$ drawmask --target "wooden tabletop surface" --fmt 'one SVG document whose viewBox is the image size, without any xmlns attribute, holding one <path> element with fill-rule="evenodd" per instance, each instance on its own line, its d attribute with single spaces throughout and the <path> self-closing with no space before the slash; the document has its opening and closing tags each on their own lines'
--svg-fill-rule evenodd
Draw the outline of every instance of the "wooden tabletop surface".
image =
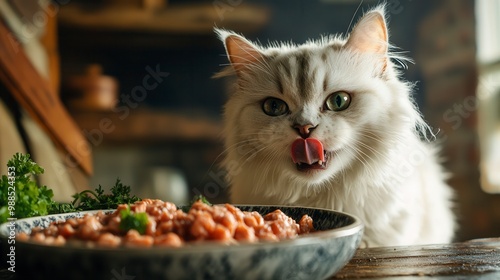
<svg viewBox="0 0 500 280">
<path fill-rule="evenodd" d="M 438 245 L 433 245 L 402 247 L 388 247 L 359 249 L 351 261 L 336 275 L 331 279 L 500 279 L 500 237 L 490 239 L 480 239 L 467 242 Z"/>
<path fill-rule="evenodd" d="M 342 270 L 330 279 L 387 279 L 391 280 L 434 279 L 465 279 L 496 280 L 500 279 L 500 238 L 483 239 L 466 242 L 438 245 L 432 245 L 401 247 L 389 247 L 358 249 L 354 257 Z M 18 280 L 15 274 L 5 270 L 0 270 L 0 279 Z"/>
</svg>

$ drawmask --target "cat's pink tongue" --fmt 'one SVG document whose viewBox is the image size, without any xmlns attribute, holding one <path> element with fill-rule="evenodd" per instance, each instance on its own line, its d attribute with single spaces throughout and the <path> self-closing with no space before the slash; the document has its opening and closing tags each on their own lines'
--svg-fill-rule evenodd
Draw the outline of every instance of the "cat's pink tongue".
<svg viewBox="0 0 500 280">
<path fill-rule="evenodd" d="M 314 138 L 307 138 L 305 139 L 299 138 L 292 143 L 291 151 L 292 159 L 294 163 L 306 163 L 310 165 L 321 160 L 324 162 L 324 151 L 322 143 L 318 140 Z"/>
</svg>

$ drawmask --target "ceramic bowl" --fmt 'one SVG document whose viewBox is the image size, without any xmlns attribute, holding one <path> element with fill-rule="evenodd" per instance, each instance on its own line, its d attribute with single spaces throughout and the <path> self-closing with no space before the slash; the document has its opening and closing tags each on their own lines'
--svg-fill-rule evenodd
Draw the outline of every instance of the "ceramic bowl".
<svg viewBox="0 0 500 280">
<path fill-rule="evenodd" d="M 363 225 L 358 218 L 344 213 L 320 209 L 278 206 L 237 206 L 246 211 L 255 211 L 264 214 L 280 209 L 286 214 L 298 221 L 305 213 L 313 218 L 315 228 L 320 231 L 293 239 L 274 242 L 245 243 L 230 245 L 207 242 L 189 245 L 179 248 L 116 248 L 112 249 L 79 247 L 75 245 L 53 246 L 18 241 L 13 245 L 8 245 L 8 238 L 13 227 L 9 227 L 9 223 L 0 225 L 0 235 L 3 252 L 8 252 L 14 245 L 15 253 L 16 279 L 104 279 L 109 280 L 170 279 L 324 279 L 334 275 L 351 259 L 361 240 L 363 232 Z M 46 227 L 50 222 L 81 216 L 85 213 L 80 212 L 21 219 L 15 223 L 15 231 L 29 233 L 34 226 Z"/>
</svg>

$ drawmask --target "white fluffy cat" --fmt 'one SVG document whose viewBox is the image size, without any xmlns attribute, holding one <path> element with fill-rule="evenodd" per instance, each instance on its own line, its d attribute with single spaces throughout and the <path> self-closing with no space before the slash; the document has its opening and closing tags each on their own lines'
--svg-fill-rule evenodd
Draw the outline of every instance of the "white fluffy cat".
<svg viewBox="0 0 500 280">
<path fill-rule="evenodd" d="M 231 202 L 243 204 L 264 204 L 306 206 L 332 209 L 354 214 L 365 223 L 364 245 L 369 246 L 387 246 L 450 242 L 454 234 L 455 220 L 451 208 L 452 190 L 444 183 L 445 175 L 437 161 L 436 148 L 426 141 L 420 141 L 428 129 L 410 96 L 412 85 L 399 79 L 396 65 L 390 59 L 400 61 L 404 58 L 390 52 L 383 5 L 365 14 L 353 29 L 348 38 L 330 37 L 296 46 L 291 44 L 276 44 L 266 47 L 255 44 L 232 32 L 216 30 L 224 44 L 232 67 L 237 76 L 236 90 L 231 95 L 225 107 L 225 142 L 227 155 L 224 163 L 231 188 Z"/>
</svg>

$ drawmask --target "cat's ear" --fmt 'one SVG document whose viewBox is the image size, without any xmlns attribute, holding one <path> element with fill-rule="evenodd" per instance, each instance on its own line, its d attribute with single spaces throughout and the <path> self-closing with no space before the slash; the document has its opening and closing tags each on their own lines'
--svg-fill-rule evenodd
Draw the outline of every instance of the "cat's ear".
<svg viewBox="0 0 500 280">
<path fill-rule="evenodd" d="M 259 62 L 263 60 L 263 55 L 257 47 L 243 37 L 234 33 L 219 29 L 215 29 L 215 31 L 223 42 L 225 47 L 228 58 L 232 66 L 238 75 L 250 66 L 254 65 Z"/>
<path fill-rule="evenodd" d="M 346 43 L 345 47 L 359 52 L 378 54 L 384 56 L 384 60 L 388 50 L 388 33 L 385 19 L 383 5 L 365 14 L 353 29 Z"/>
</svg>

